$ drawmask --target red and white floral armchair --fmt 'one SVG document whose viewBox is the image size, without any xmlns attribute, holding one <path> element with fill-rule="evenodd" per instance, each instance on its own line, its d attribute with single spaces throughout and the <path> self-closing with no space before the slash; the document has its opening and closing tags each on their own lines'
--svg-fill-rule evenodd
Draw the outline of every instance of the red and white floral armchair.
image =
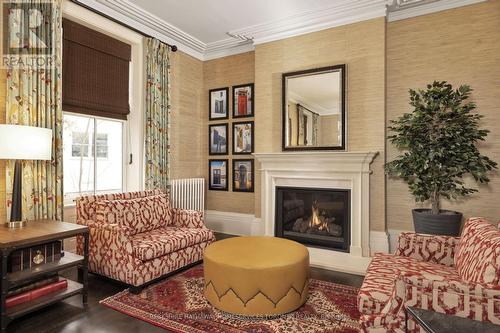
<svg viewBox="0 0 500 333">
<path fill-rule="evenodd" d="M 410 306 L 496 324 L 500 324 L 500 229 L 481 218 L 471 218 L 466 222 L 461 237 L 434 236 L 406 232 L 401 234 L 398 241 L 398 247 L 394 255 L 377 253 L 368 268 L 367 274 L 358 295 L 358 307 L 361 314 L 360 322 L 364 332 L 405 332 L 405 307 Z M 408 329 L 411 333 L 423 331 L 414 321 L 408 320 Z"/>
<path fill-rule="evenodd" d="M 77 223 L 89 226 L 89 270 L 136 287 L 131 289 L 138 291 L 141 287 L 151 281 L 196 262 L 202 260 L 204 249 L 215 240 L 213 232 L 205 227 L 203 217 L 201 212 L 171 208 L 167 196 L 158 190 L 81 197 L 76 201 L 77 215 Z M 77 251 L 81 254 L 83 250 L 81 237 L 77 242 Z"/>
</svg>

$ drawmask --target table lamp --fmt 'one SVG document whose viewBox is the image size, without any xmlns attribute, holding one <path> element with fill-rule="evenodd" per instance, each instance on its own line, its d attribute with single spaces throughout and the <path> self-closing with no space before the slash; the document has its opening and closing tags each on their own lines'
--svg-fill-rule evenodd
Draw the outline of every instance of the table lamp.
<svg viewBox="0 0 500 333">
<path fill-rule="evenodd" d="M 5 223 L 6 227 L 14 228 L 23 226 L 27 223 L 22 219 L 22 167 L 21 160 L 51 160 L 52 140 L 52 130 L 44 128 L 18 125 L 8 125 L 0 124 L 0 159 L 7 160 L 16 160 L 15 167 L 13 185 L 12 202 L 10 222 Z"/>
</svg>

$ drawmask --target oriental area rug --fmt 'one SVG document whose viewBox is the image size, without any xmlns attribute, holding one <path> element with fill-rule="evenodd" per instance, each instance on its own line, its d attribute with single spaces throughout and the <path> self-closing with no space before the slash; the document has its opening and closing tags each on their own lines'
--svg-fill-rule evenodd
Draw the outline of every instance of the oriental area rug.
<svg viewBox="0 0 500 333">
<path fill-rule="evenodd" d="M 311 279 L 310 283 L 308 300 L 302 307 L 292 313 L 270 318 L 261 318 L 257 319 L 233 315 L 217 310 L 208 303 L 203 294 L 204 285 L 203 272 L 203 266 L 199 265 L 145 289 L 140 294 L 134 295 L 126 290 L 101 301 L 101 304 L 128 315 L 173 332 L 184 333 L 241 333 L 245 332 L 260 333 L 277 333 L 281 332 L 294 333 L 350 333 L 359 332 L 359 326 L 358 322 L 359 314 L 356 303 L 357 288 Z"/>
</svg>

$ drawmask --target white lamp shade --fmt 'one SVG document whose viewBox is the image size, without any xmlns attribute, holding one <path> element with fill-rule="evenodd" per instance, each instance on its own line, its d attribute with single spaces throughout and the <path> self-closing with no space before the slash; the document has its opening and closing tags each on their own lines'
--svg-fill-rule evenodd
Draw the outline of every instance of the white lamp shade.
<svg viewBox="0 0 500 333">
<path fill-rule="evenodd" d="M 16 125 L 0 125 L 0 159 L 27 160 L 51 160 L 52 140 L 52 130 L 50 129 L 36 127 Z"/>
</svg>

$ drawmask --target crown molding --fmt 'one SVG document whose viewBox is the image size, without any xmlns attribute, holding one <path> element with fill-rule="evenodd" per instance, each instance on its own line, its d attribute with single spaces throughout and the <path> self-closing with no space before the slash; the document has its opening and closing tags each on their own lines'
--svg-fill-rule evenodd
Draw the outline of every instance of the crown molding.
<svg viewBox="0 0 500 333">
<path fill-rule="evenodd" d="M 241 29 L 230 31 L 231 34 L 244 36 L 253 40 L 255 45 L 296 36 L 330 28 L 380 17 L 385 17 L 387 5 L 393 1 L 383 0 L 368 0 L 344 1 L 325 8 L 306 11 L 290 16 L 286 18 L 252 26 Z"/>
<path fill-rule="evenodd" d="M 253 51 L 255 48 L 251 40 L 247 40 L 243 41 L 232 38 L 228 38 L 215 42 L 206 44 L 203 60 L 210 60 L 227 56 Z"/>
<path fill-rule="evenodd" d="M 344 25 L 380 17 L 388 17 L 388 21 L 394 21 L 444 10 L 486 1 L 486 0 L 357 0 L 348 0 L 336 1 L 335 5 L 324 8 L 309 10 L 281 19 L 239 29 L 227 33 L 238 38 L 228 38 L 210 43 L 205 43 L 155 15 L 141 8 L 128 0 L 78 0 L 83 4 L 112 17 L 134 28 L 169 44 L 176 44 L 179 50 L 196 58 L 203 61 L 251 51 L 259 44 L 292 37 Z"/>
<path fill-rule="evenodd" d="M 429 2 L 424 0 L 413 2 L 406 5 L 403 4 L 399 5 L 397 3 L 388 7 L 388 20 L 389 22 L 401 20 L 414 17 L 433 13 L 446 10 L 479 3 L 486 1 L 487 0 L 441 0 Z"/>
<path fill-rule="evenodd" d="M 198 59 L 203 60 L 205 44 L 201 41 L 173 25 L 166 22 L 155 15 L 150 13 L 127 0 L 81 0 L 79 1 L 94 8 L 108 15 L 112 16 L 129 25 L 168 44 L 174 44 L 182 51 Z"/>
<path fill-rule="evenodd" d="M 254 48 L 251 41 L 244 41 L 233 38 L 229 38 L 211 43 L 205 43 L 185 32 L 173 25 L 150 13 L 127 0 L 83 0 L 82 3 L 96 2 L 108 10 L 119 14 L 126 19 L 124 22 L 161 40 L 170 44 L 176 44 L 179 50 L 188 54 L 200 60 L 207 60 L 245 52 L 252 51 Z M 140 28 L 140 27 L 148 29 L 146 30 Z"/>
</svg>

